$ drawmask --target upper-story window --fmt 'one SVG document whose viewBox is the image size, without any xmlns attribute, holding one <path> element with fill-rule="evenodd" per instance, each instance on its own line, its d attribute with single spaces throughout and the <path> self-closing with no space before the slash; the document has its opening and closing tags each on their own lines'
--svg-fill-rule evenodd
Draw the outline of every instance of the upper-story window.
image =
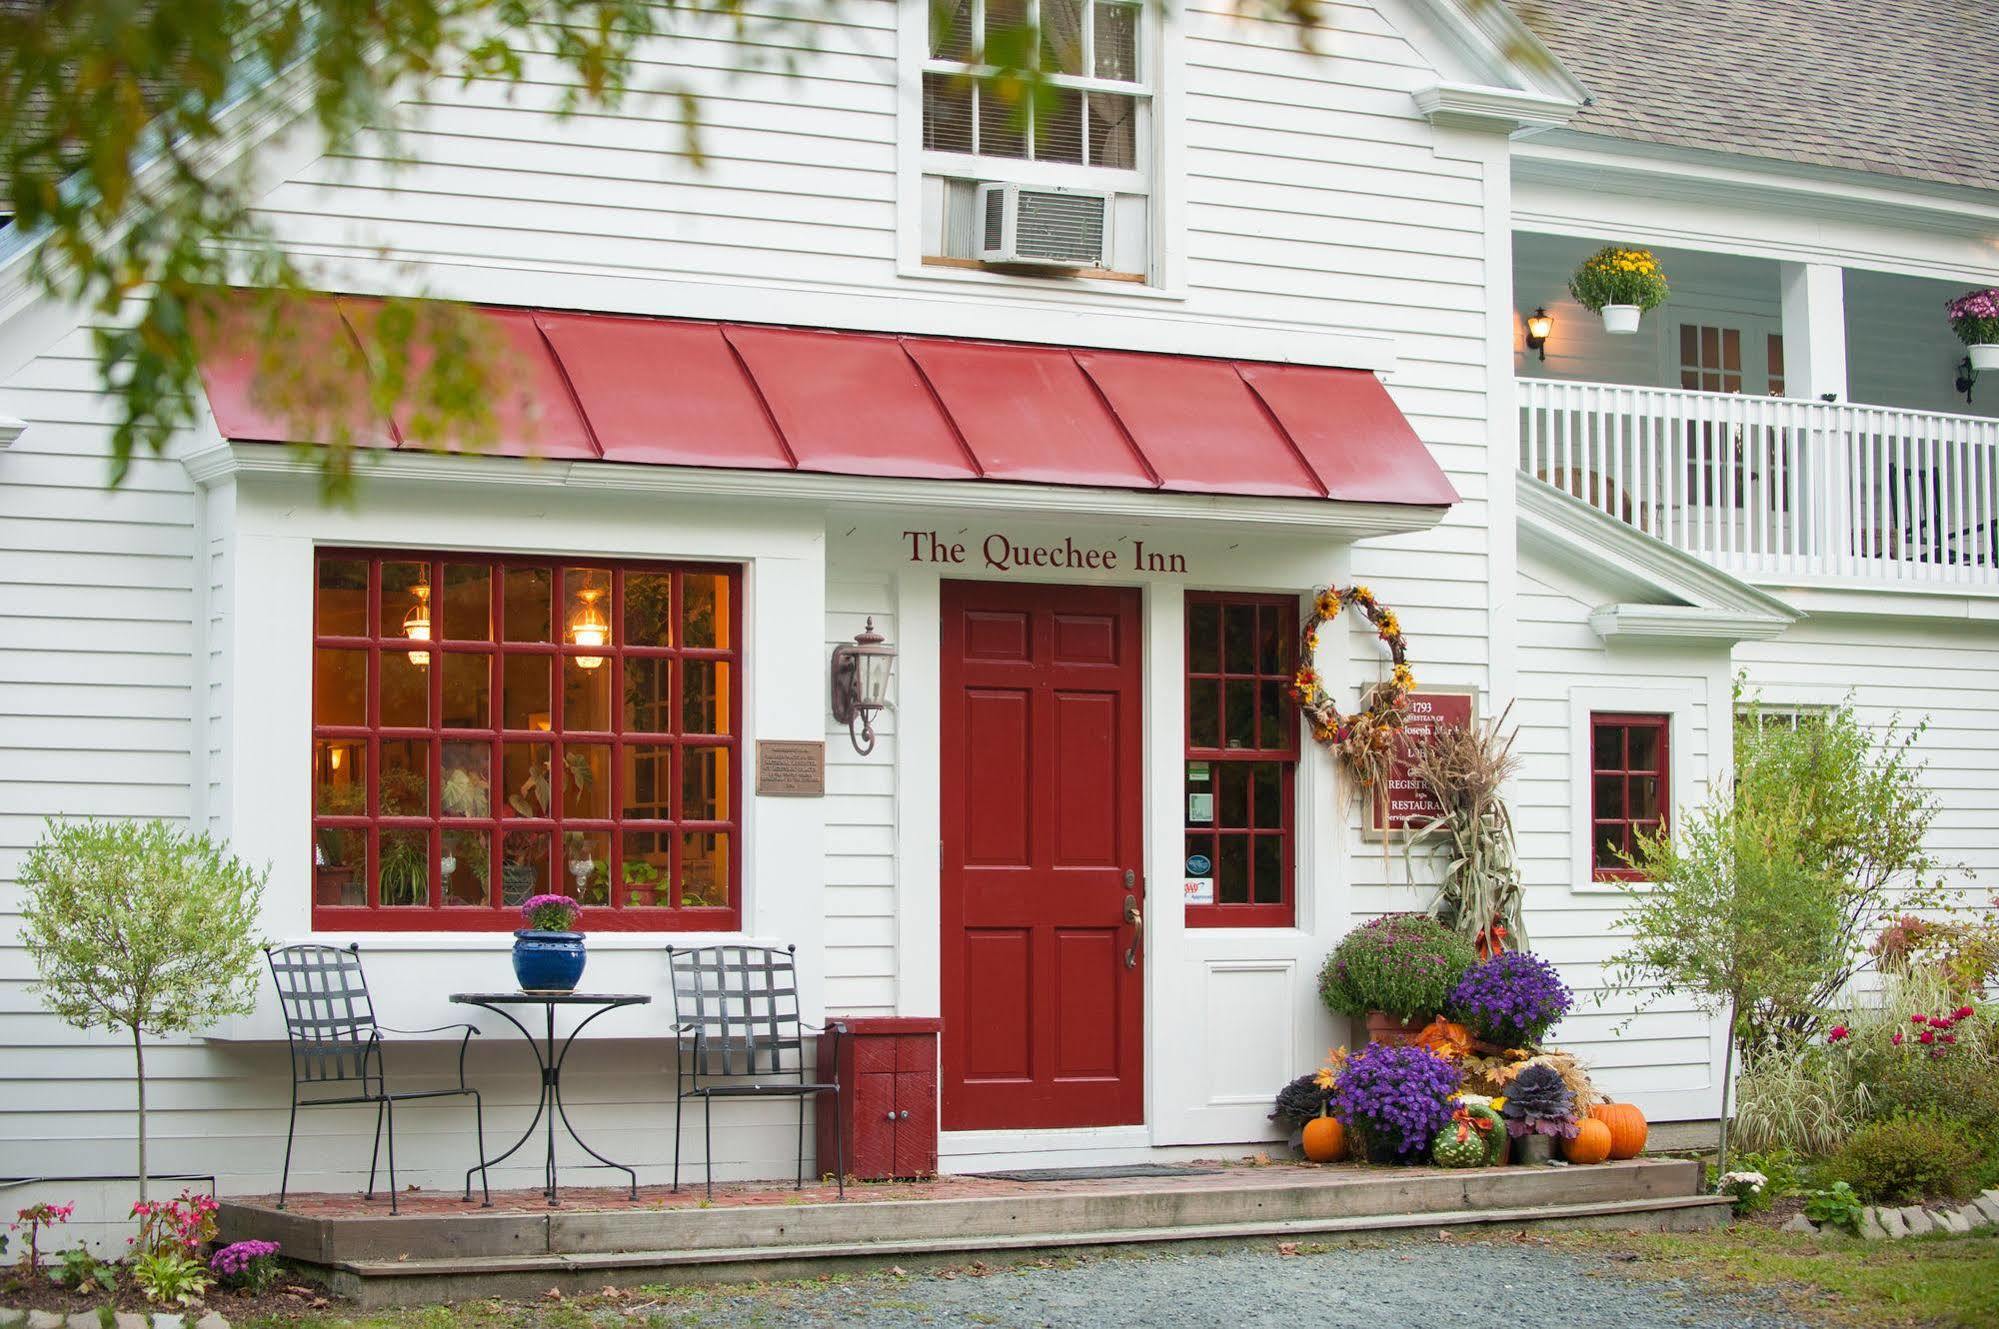
<svg viewBox="0 0 1999 1329">
<path fill-rule="evenodd" d="M 1149 105 L 1142 6 L 1113 0 L 957 0 L 953 9 L 933 8 L 928 59 L 924 68 L 924 149 L 1128 171 L 1139 169 L 1145 113 Z M 1038 49 L 1031 57 L 1054 87 L 1047 98 L 1009 100 L 970 77 L 997 64 L 1025 64 L 1022 48 L 1033 30 L 1039 33 Z"/>
<path fill-rule="evenodd" d="M 1154 267 L 1153 107 L 1157 57 L 1152 36 L 1155 26 L 1142 4 L 1119 0 L 943 0 L 915 20 L 928 23 L 921 64 L 920 195 L 910 203 L 920 209 L 923 263 L 951 267 L 986 268 L 1021 276 L 1150 281 Z M 1009 93 L 997 72 L 1027 67 L 1038 70 L 1046 86 Z"/>
</svg>

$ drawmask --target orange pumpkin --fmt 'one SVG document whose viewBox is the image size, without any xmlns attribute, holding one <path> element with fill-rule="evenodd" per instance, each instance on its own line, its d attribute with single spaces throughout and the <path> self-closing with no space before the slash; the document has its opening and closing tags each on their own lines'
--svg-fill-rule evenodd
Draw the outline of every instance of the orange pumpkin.
<svg viewBox="0 0 1999 1329">
<path fill-rule="evenodd" d="M 1604 1162 L 1610 1155 L 1612 1140 L 1611 1127 L 1591 1116 L 1579 1121 L 1576 1135 L 1564 1141 L 1562 1147 L 1563 1157 L 1572 1163 L 1588 1165 Z"/>
<path fill-rule="evenodd" d="M 1590 1116 L 1608 1126 L 1611 1136 L 1610 1158 L 1620 1160 L 1635 1158 L 1642 1152 L 1648 1137 L 1648 1127 L 1644 1112 L 1634 1104 L 1607 1102 L 1593 1107 Z"/>
<path fill-rule="evenodd" d="M 1322 1116 L 1308 1121 L 1303 1130 L 1302 1145 L 1304 1153 L 1310 1161 L 1323 1164 L 1340 1161 L 1347 1156 L 1347 1144 L 1343 1125 L 1338 1119 L 1330 1116 Z"/>
</svg>

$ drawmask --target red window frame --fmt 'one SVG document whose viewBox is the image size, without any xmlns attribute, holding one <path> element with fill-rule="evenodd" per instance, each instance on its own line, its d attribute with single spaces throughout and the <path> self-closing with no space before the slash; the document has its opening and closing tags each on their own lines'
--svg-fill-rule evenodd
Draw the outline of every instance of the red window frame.
<svg viewBox="0 0 1999 1329">
<path fill-rule="evenodd" d="M 1186 594 L 1185 646 L 1186 718 L 1183 794 L 1183 843 L 1188 853 L 1208 856 L 1215 887 L 1214 903 L 1185 905 L 1185 922 L 1189 927 L 1285 927 L 1295 922 L 1295 781 L 1300 749 L 1300 723 L 1284 691 L 1294 675 L 1299 605 L 1295 597 L 1191 591 Z M 1225 854 L 1233 841 L 1242 841 L 1248 900 L 1224 902 L 1221 897 Z M 1231 611 L 1254 615 L 1248 669 L 1231 657 L 1228 646 Z M 1230 738 L 1230 697 L 1249 696 L 1248 740 Z M 1275 809 L 1258 810 L 1257 768 L 1276 766 Z M 1213 653 L 1203 650 L 1197 640 L 1201 606 L 1215 606 Z M 1204 692 L 1214 698 L 1214 728 L 1198 733 L 1197 697 Z M 1210 797 L 1211 819 L 1202 824 L 1192 821 L 1193 796 L 1204 792 Z M 1242 818 L 1224 821 L 1235 798 L 1225 796 L 1223 785 L 1240 781 Z M 1278 872 L 1278 899 L 1258 899 L 1264 871 Z M 1276 843 L 1274 863 L 1256 851 L 1262 842 Z M 1210 773 L 1204 790 L 1193 780 L 1196 765 Z M 1275 656 L 1261 649 L 1267 631 L 1275 634 Z"/>
<path fill-rule="evenodd" d="M 1594 880 L 1638 880 L 1642 874 L 1625 866 L 1604 866 L 1599 861 L 1599 850 L 1612 840 L 1627 854 L 1635 851 L 1635 831 L 1656 832 L 1667 825 L 1671 802 L 1670 715 L 1648 713 L 1592 713 L 1589 739 L 1590 815 L 1589 859 Z M 1649 778 L 1658 781 L 1652 816 L 1633 815 L 1633 782 Z M 1654 758 L 1650 766 L 1634 765 L 1631 754 L 1632 734 L 1643 731 L 1655 733 Z M 1616 733 L 1616 762 L 1606 765 L 1601 752 L 1601 737 L 1610 733 Z M 1606 794 L 1615 790 L 1615 807 L 1606 806 Z"/>
<path fill-rule="evenodd" d="M 609 841 L 603 903 L 584 906 L 581 926 L 598 931 L 735 930 L 741 918 L 742 696 L 742 577 L 739 565 L 570 557 L 535 557 L 396 549 L 321 548 L 314 552 L 314 681 L 309 806 L 314 850 L 312 923 L 315 929 L 367 931 L 511 931 L 521 926 L 517 905 L 504 904 L 503 870 L 488 870 L 485 905 L 445 904 L 441 857 L 446 832 L 483 834 L 488 865 L 502 862 L 509 832 L 533 832 L 549 847 L 546 889 L 576 896 L 562 852 L 568 832 L 602 835 Z M 433 629 L 425 641 L 429 724 L 393 728 L 382 724 L 383 655 L 410 652 L 414 643 L 384 618 L 383 565 L 426 565 Z M 569 744 L 607 748 L 604 816 L 572 815 L 554 798 L 541 816 L 521 816 L 506 809 L 505 762 L 508 744 L 546 744 L 548 772 L 566 772 Z M 330 650 L 367 652 L 364 725 L 320 723 L 318 678 L 321 653 Z M 321 566 L 328 561 L 366 560 L 367 636 L 321 633 Z M 380 904 L 381 837 L 399 830 L 426 833 L 427 903 Z M 419 816 L 380 812 L 383 744 L 407 739 L 427 744 L 426 812 Z M 352 815 L 320 810 L 322 742 L 360 743 L 366 759 L 365 812 Z M 488 808 L 485 816 L 445 816 L 442 808 L 446 745 L 487 745 Z M 600 657 L 609 676 L 608 730 L 568 729 L 564 723 L 565 659 Z M 625 641 L 625 594 L 630 574 L 669 575 L 669 646 L 638 646 Z M 320 852 L 324 831 L 361 831 L 366 904 L 322 903 Z M 542 570 L 549 578 L 549 625 L 543 641 L 505 640 L 506 573 L 522 568 Z M 480 656 L 488 661 L 485 727 L 445 726 L 443 656 Z M 504 695 L 508 659 L 549 659 L 548 729 L 507 727 Z M 726 857 L 727 905 L 679 905 L 687 837 L 715 834 Z M 442 604 L 446 567 L 485 567 L 490 583 L 485 637 L 457 637 Z M 696 647 L 684 642 L 689 575 L 720 577 L 728 595 L 725 645 Z M 606 574 L 608 642 L 581 646 L 568 640 L 568 573 Z M 626 817 L 626 749 L 635 745 L 666 754 L 667 816 Z M 713 749 L 729 752 L 726 790 L 718 789 L 718 818 L 680 817 L 687 752 Z M 657 660 L 666 670 L 666 729 L 640 730 L 627 726 L 626 673 L 632 663 Z M 715 662 L 727 683 L 726 717 L 716 714 L 717 735 L 687 730 L 686 685 L 689 662 Z M 657 887 L 623 882 L 627 833 L 656 833 L 667 843 L 668 870 Z M 643 902 L 639 897 L 660 894 L 666 902 Z"/>
</svg>

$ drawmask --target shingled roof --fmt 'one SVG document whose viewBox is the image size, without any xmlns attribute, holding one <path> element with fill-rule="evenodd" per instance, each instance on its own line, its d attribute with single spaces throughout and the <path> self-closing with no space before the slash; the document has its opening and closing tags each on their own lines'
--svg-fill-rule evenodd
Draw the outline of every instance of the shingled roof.
<svg viewBox="0 0 1999 1329">
<path fill-rule="evenodd" d="M 1589 89 L 1593 100 L 1569 125 L 1582 132 L 1999 191 L 1999 0 L 1511 0 L 1512 8 Z"/>
</svg>

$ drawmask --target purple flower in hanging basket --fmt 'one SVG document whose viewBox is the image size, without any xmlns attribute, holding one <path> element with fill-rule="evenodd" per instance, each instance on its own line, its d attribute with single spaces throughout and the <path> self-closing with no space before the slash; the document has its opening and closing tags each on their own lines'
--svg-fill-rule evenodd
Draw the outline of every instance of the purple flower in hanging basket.
<svg viewBox="0 0 1999 1329">
<path fill-rule="evenodd" d="M 1400 1157 L 1421 1157 L 1427 1153 L 1435 1136 L 1452 1117 L 1451 1098 L 1461 1084 L 1461 1073 L 1455 1065 L 1426 1048 L 1373 1043 L 1353 1054 L 1340 1072 L 1330 1099 L 1331 1113 L 1352 1131 L 1388 1146 Z"/>
<path fill-rule="evenodd" d="M 1947 318 L 1959 339 L 1967 345 L 1999 344 L 1999 286 L 1970 292 L 1949 301 L 1946 306 Z"/>
</svg>

